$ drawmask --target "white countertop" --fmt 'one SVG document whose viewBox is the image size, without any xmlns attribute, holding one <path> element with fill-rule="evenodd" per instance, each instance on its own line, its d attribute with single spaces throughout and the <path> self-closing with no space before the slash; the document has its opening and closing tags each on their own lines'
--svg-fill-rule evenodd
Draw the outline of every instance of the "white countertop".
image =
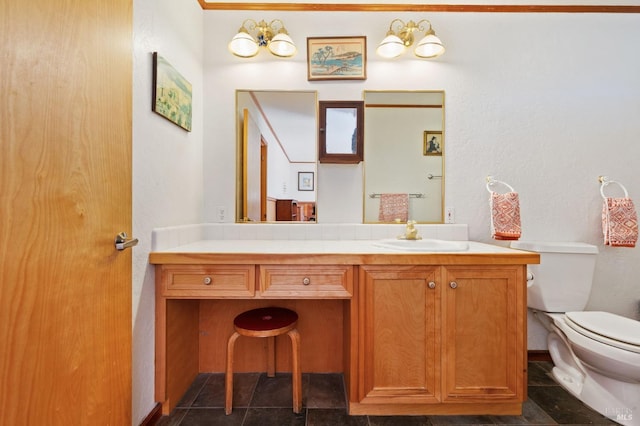
<svg viewBox="0 0 640 426">
<path fill-rule="evenodd" d="M 382 240 L 203 240 L 158 251 L 155 253 L 175 253 L 212 254 L 216 253 L 235 254 L 243 253 L 252 254 L 396 254 L 440 254 L 444 253 L 457 254 L 516 254 L 523 252 L 500 246 L 471 241 L 465 242 L 469 244 L 467 250 L 427 250 L 423 251 L 396 249 L 388 247 L 382 247 L 378 245 Z M 425 240 L 418 241 L 432 241 L 437 242 L 442 240 Z M 454 243 L 461 243 L 459 240 Z"/>
</svg>

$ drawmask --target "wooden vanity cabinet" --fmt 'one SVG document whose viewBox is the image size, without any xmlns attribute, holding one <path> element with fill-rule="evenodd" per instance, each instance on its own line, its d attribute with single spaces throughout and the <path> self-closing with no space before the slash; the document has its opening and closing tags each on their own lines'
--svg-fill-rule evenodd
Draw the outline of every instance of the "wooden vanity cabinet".
<svg viewBox="0 0 640 426">
<path fill-rule="evenodd" d="M 441 399 L 440 370 L 440 289 L 435 283 L 440 281 L 440 268 L 431 266 L 361 266 L 361 277 L 360 310 L 362 320 L 358 331 L 361 348 L 362 367 L 359 371 L 362 387 L 359 398 L 361 404 L 419 404 L 438 403 Z"/>
<path fill-rule="evenodd" d="M 520 251 L 452 254 L 340 253 L 340 243 L 330 252 L 296 253 L 297 245 L 292 243 L 288 253 L 282 253 L 283 242 L 265 243 L 267 250 L 237 253 L 237 242 L 222 242 L 212 243 L 211 252 L 153 252 L 149 259 L 156 267 L 156 321 L 155 394 L 164 414 L 171 412 L 199 372 L 224 372 L 226 342 L 233 329 L 233 317 L 244 310 L 276 304 L 296 310 L 300 317 L 298 326 L 302 335 L 301 364 L 304 372 L 344 372 L 350 415 L 519 415 L 526 396 L 526 264 L 539 263 L 539 255 Z M 239 371 L 262 371 L 267 362 L 261 339 L 245 339 L 235 361 Z M 285 372 L 289 362 L 285 357 L 278 357 Z M 288 352 L 287 341 L 278 343 Z"/>
<path fill-rule="evenodd" d="M 361 350 L 358 397 L 350 405 L 350 414 L 520 414 L 522 402 L 526 399 L 526 303 L 522 265 L 478 266 L 427 266 L 365 265 L 360 267 L 360 296 L 359 307 L 362 320 L 358 329 Z"/>
<path fill-rule="evenodd" d="M 449 266 L 443 269 L 442 289 L 443 293 L 442 314 L 442 378 L 443 402 L 470 401 L 484 402 L 489 401 L 520 402 L 526 400 L 526 293 L 523 266 Z"/>
</svg>

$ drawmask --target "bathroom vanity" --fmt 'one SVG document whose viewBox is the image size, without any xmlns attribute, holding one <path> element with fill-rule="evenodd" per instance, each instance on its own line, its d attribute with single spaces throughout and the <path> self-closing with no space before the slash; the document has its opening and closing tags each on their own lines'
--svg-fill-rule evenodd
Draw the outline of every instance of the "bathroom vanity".
<svg viewBox="0 0 640 426">
<path fill-rule="evenodd" d="M 350 414 L 519 414 L 526 395 L 527 342 L 526 335 L 526 265 L 540 262 L 537 254 L 473 242 L 461 247 L 433 246 L 434 251 L 393 248 L 370 241 L 248 240 L 209 240 L 151 253 L 150 260 L 156 269 L 156 399 L 162 403 L 164 413 L 169 414 L 199 372 L 224 372 L 226 341 L 233 331 L 233 317 L 244 310 L 274 304 L 298 311 L 301 340 L 301 364 L 303 372 L 344 372 Z M 237 342 L 235 364 L 236 372 L 265 371 L 266 359 L 262 339 L 241 339 Z M 290 359 L 285 340 L 277 341 L 277 371 L 290 371 Z"/>
</svg>

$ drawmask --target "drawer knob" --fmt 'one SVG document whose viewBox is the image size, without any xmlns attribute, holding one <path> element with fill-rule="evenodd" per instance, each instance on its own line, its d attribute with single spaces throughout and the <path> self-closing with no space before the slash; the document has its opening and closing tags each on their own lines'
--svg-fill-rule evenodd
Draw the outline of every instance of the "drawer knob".
<svg viewBox="0 0 640 426">
<path fill-rule="evenodd" d="M 212 283 L 212 278 L 208 276 L 203 279 L 203 283 L 206 285 L 211 285 Z"/>
<path fill-rule="evenodd" d="M 432 281 L 428 283 L 428 287 L 431 289 L 434 289 L 436 287 L 436 283 Z"/>
<path fill-rule="evenodd" d="M 310 278 L 306 277 L 304 277 L 302 281 L 303 285 L 309 285 L 311 281 Z"/>
<path fill-rule="evenodd" d="M 458 285 L 455 281 L 451 281 L 453 282 L 449 282 L 451 283 L 449 284 L 452 289 L 456 289 Z"/>
</svg>

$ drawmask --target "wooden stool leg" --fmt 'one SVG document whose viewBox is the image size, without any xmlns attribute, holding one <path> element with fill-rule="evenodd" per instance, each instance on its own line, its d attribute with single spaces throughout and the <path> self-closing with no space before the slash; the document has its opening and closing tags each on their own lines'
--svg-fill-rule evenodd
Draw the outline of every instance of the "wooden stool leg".
<svg viewBox="0 0 640 426">
<path fill-rule="evenodd" d="M 226 415 L 231 414 L 232 410 L 233 386 L 233 377 L 234 349 L 235 341 L 240 337 L 240 333 L 234 332 L 234 334 L 229 338 L 227 348 L 227 355 L 225 377 L 225 411 Z"/>
<path fill-rule="evenodd" d="M 267 350 L 267 377 L 275 377 L 275 336 L 267 338 L 268 347 Z"/>
<path fill-rule="evenodd" d="M 302 392 L 301 379 L 300 356 L 300 335 L 296 328 L 288 332 L 292 345 L 292 377 L 293 399 L 293 409 L 294 413 L 300 413 L 302 409 Z"/>
</svg>

